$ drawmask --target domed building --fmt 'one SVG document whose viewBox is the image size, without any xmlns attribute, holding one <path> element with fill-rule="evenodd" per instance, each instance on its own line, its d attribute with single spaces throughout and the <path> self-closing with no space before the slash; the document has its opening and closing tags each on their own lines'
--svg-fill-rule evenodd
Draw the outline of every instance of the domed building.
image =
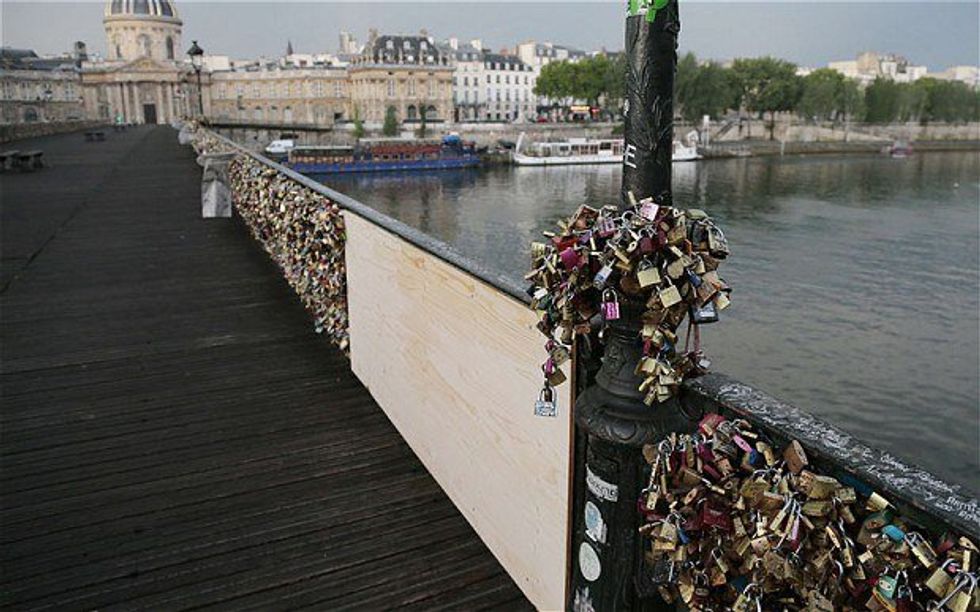
<svg viewBox="0 0 980 612">
<path fill-rule="evenodd" d="M 182 22 L 172 0 L 108 0 L 105 5 L 103 21 L 106 37 L 106 59 L 84 63 L 81 72 L 84 103 L 88 117 L 127 123 L 168 123 L 177 117 L 197 114 L 197 89 L 192 70 L 187 61 L 181 38 Z"/>
</svg>

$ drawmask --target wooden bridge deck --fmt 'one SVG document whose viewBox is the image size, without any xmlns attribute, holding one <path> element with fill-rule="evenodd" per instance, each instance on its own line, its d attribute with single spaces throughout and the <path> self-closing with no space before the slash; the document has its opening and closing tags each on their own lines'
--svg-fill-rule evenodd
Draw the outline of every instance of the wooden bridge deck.
<svg viewBox="0 0 980 612">
<path fill-rule="evenodd" d="M 175 609 L 221 607 L 234 609 L 525 608 L 531 607 L 352 374 L 345 358 L 314 333 L 308 318 L 271 263 L 235 221 L 199 219 L 199 172 L 190 149 L 178 147 L 174 130 L 158 127 L 108 134 L 106 143 L 86 143 L 78 133 L 21 142 L 19 148 L 43 149 L 50 167 L 34 174 L 2 174 L 2 267 L 0 303 L 2 410 L 0 417 L 0 606 L 6 609 Z"/>
</svg>

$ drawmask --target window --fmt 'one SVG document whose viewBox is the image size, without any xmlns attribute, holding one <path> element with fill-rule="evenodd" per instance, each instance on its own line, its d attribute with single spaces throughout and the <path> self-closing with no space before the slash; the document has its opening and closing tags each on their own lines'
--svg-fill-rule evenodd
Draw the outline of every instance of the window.
<svg viewBox="0 0 980 612">
<path fill-rule="evenodd" d="M 393 50 L 394 48 L 394 41 L 390 39 L 386 41 L 386 49 Z"/>
<path fill-rule="evenodd" d="M 291 123 L 293 120 L 293 113 L 292 108 L 287 106 L 283 111 L 283 119 L 284 123 Z"/>
<path fill-rule="evenodd" d="M 334 82 L 334 97 L 338 98 L 343 97 L 342 81 L 338 80 Z"/>
<path fill-rule="evenodd" d="M 252 96 L 253 98 L 257 98 L 261 97 L 260 89 L 260 85 L 257 83 L 253 83 L 252 88 Z"/>
<path fill-rule="evenodd" d="M 468 77 L 464 76 L 463 79 L 463 84 L 464 86 L 468 86 L 469 85 L 469 81 Z"/>
<path fill-rule="evenodd" d="M 501 75 L 497 74 L 495 79 L 497 84 L 500 84 L 501 81 L 500 76 Z"/>
<path fill-rule="evenodd" d="M 413 105 L 409 105 L 407 108 L 407 120 L 411 121 L 417 119 L 417 108 Z"/>
<path fill-rule="evenodd" d="M 324 83 L 318 80 L 314 82 L 314 96 L 318 98 L 323 97 L 324 93 Z"/>
<path fill-rule="evenodd" d="M 275 85 L 273 82 L 269 82 L 267 86 L 267 96 L 268 98 L 272 98 L 276 97 Z"/>
<path fill-rule="evenodd" d="M 75 96 L 74 83 L 70 82 L 65 82 L 65 99 L 70 101 L 74 100 Z"/>
<path fill-rule="evenodd" d="M 430 99 L 435 96 L 435 87 L 436 83 L 434 79 L 429 79 L 431 80 L 426 81 L 427 91 L 427 95 Z"/>
<path fill-rule="evenodd" d="M 408 96 L 412 97 L 416 95 L 416 81 L 413 77 L 408 80 Z"/>
<path fill-rule="evenodd" d="M 509 75 L 505 75 L 505 79 L 504 80 L 505 84 L 510 84 L 510 82 Z"/>
<path fill-rule="evenodd" d="M 174 42 L 172 38 L 168 36 L 166 39 L 166 58 L 171 60 L 175 59 L 174 50 Z"/>
<path fill-rule="evenodd" d="M 145 34 L 141 34 L 137 39 L 139 45 L 144 56 L 148 57 L 152 57 L 152 46 L 151 41 L 149 36 Z"/>
<path fill-rule="evenodd" d="M 411 45 L 409 40 L 405 40 L 403 43 L 403 49 L 408 50 L 411 48 Z"/>
<path fill-rule="evenodd" d="M 395 80 L 390 77 L 387 81 L 387 97 L 395 97 Z"/>
<path fill-rule="evenodd" d="M 245 89 L 244 84 L 238 84 L 236 87 L 236 98 L 240 98 L 244 97 L 245 91 Z"/>
<path fill-rule="evenodd" d="M 256 107 L 253 111 L 253 120 L 257 121 L 261 121 L 263 117 L 262 115 L 263 115 L 261 107 Z"/>
<path fill-rule="evenodd" d="M 491 82 L 491 77 L 488 73 L 488 75 L 486 75 L 486 82 L 489 83 Z"/>
</svg>

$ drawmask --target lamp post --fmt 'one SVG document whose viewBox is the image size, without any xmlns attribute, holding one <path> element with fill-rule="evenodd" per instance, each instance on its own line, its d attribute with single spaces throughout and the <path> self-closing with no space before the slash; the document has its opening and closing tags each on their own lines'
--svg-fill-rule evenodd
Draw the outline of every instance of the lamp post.
<svg viewBox="0 0 980 612">
<path fill-rule="evenodd" d="M 203 63 L 203 58 L 204 52 L 195 39 L 186 54 L 190 57 L 193 68 L 196 74 L 198 94 L 199 110 L 199 116 L 203 118 L 204 114 L 203 97 L 203 92 L 201 82 L 201 74 Z"/>
<path fill-rule="evenodd" d="M 575 419 L 585 439 L 585 449 L 577 454 L 577 495 L 573 529 L 572 572 L 569 607 L 578 610 L 608 611 L 665 608 L 659 598 L 639 599 L 636 582 L 643 544 L 637 532 L 640 522 L 637 501 L 644 485 L 642 447 L 686 426 L 676 398 L 651 406 L 645 405 L 638 385 L 643 381 L 633 370 L 642 353 L 640 333 L 644 303 L 628 296 L 620 297 L 620 319 L 609 323 L 605 333 L 605 352 L 594 382 L 582 391 L 575 402 Z M 625 29 L 625 52 L 627 61 L 623 175 L 619 208 L 628 208 L 630 191 L 637 200 L 652 196 L 662 205 L 671 205 L 671 166 L 673 131 L 673 91 L 679 21 L 677 0 L 629 0 Z"/>
</svg>

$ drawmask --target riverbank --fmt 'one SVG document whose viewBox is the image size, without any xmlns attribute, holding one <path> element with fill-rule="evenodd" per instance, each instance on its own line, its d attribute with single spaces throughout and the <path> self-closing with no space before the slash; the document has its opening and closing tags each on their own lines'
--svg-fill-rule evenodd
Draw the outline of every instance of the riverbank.
<svg viewBox="0 0 980 612">
<path fill-rule="evenodd" d="M 765 140 L 741 140 L 720 143 L 698 148 L 704 159 L 726 158 L 752 156 L 803 155 L 830 154 L 858 154 L 881 153 L 888 145 L 879 141 L 837 142 L 830 141 L 812 142 L 785 142 Z M 980 151 L 980 140 L 924 140 L 911 142 L 913 151 L 920 152 L 943 151 Z"/>
</svg>

